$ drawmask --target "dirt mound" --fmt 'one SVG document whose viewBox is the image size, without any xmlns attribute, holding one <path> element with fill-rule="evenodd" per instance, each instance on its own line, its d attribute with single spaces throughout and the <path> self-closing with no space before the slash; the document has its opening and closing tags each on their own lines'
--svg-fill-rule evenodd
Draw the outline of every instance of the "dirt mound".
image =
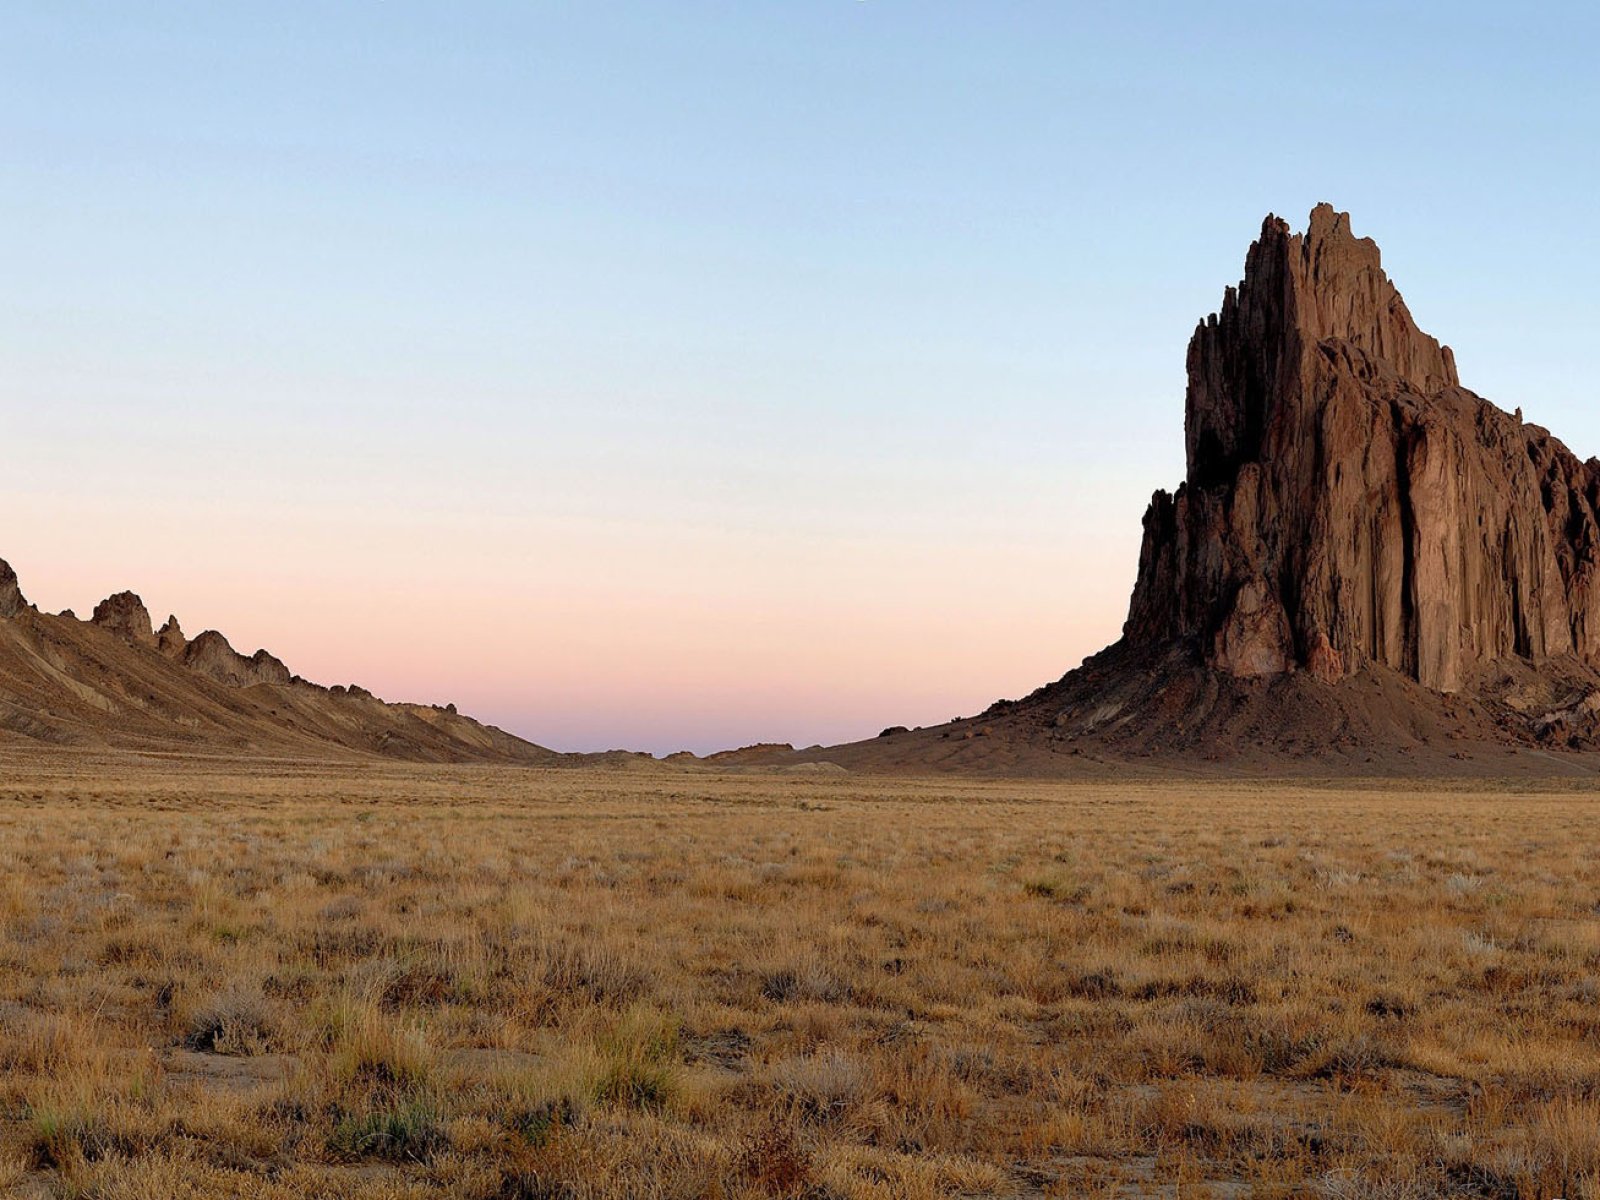
<svg viewBox="0 0 1600 1200">
<path fill-rule="evenodd" d="M 859 771 L 963 771 L 1004 776 L 1119 777 L 1184 773 L 1200 776 L 1535 777 L 1600 774 L 1600 673 L 1576 660 L 1500 663 L 1473 678 L 1471 688 L 1455 694 L 1438 693 L 1389 668 L 1372 665 L 1332 683 L 1304 671 L 1253 677 L 1232 675 L 1207 665 L 1191 647 L 1176 645 L 1155 655 L 1118 642 L 1057 682 L 1019 700 L 1001 701 L 975 717 L 845 745 L 795 753 L 790 762 L 832 762 Z"/>
</svg>

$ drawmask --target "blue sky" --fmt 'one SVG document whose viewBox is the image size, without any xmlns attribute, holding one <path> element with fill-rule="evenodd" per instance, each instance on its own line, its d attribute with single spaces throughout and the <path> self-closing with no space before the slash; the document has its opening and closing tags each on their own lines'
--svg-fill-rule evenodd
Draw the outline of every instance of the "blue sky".
<svg viewBox="0 0 1600 1200">
<path fill-rule="evenodd" d="M 704 749 L 760 738 L 811 743 L 948 718 L 1052 678 L 1117 635 L 1135 568 L 1139 518 L 1150 491 L 1181 477 L 1183 348 L 1195 322 L 1216 306 L 1268 210 L 1298 223 L 1325 198 L 1376 239 L 1421 325 L 1454 347 L 1466 385 L 1551 427 L 1581 455 L 1600 452 L 1600 418 L 1586 354 L 1600 313 L 1598 18 L 1585 6 L 1096 5 L 799 0 L 784 4 L 7 4 L 0 8 L 0 432 L 6 443 L 7 557 L 41 604 L 80 610 L 120 586 L 322 680 L 357 679 L 394 698 L 450 700 L 549 745 Z"/>
</svg>

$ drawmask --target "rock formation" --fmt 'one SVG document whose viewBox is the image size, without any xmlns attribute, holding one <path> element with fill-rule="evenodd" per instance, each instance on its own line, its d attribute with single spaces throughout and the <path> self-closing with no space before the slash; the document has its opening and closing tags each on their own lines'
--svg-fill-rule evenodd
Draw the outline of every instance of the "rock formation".
<svg viewBox="0 0 1600 1200">
<path fill-rule="evenodd" d="M 1592 775 L 1600 771 L 1600 460 L 1581 461 L 1548 433 L 1461 387 L 1452 352 L 1418 328 L 1370 240 L 1354 237 L 1347 215 L 1319 204 L 1302 235 L 1270 215 L 1247 255 L 1243 283 L 1225 290 L 1220 311 L 1201 322 L 1188 345 L 1185 413 L 1186 478 L 1173 494 L 1158 490 L 1146 511 L 1136 581 L 1122 638 L 1055 681 L 1018 700 L 1000 701 L 973 717 L 788 757 L 866 769 L 958 769 L 1045 774 L 1162 769 L 1398 775 Z"/>
<path fill-rule="evenodd" d="M 1143 546 L 1124 639 L 1135 647 L 1189 641 L 1208 665 L 1235 676 L 1271 676 L 1301 670 L 1333 682 L 1375 662 L 1437 691 L 1455 692 L 1485 665 L 1514 655 L 1528 660 L 1568 654 L 1592 665 L 1600 660 L 1600 590 L 1595 587 L 1600 463 L 1580 461 L 1557 440 L 1459 386 L 1452 352 L 1421 331 L 1381 267 L 1377 245 L 1352 235 L 1348 215 L 1319 204 L 1303 236 L 1269 216 L 1247 257 L 1243 281 L 1197 329 L 1189 345 L 1185 425 L 1187 473 L 1175 494 L 1157 492 L 1145 516 Z"/>
<path fill-rule="evenodd" d="M 280 660 L 263 649 L 248 657 L 235 651 L 223 635 L 211 629 L 187 640 L 174 616 L 155 633 L 147 608 L 136 594 L 122 591 L 101 602 L 86 623 L 70 612 L 42 614 L 25 600 L 13 569 L 0 560 L 0 753 L 22 743 L 145 751 L 314 757 L 368 755 L 436 762 L 552 763 L 560 756 L 445 707 L 386 703 L 357 687 L 328 689 L 293 675 Z"/>
<path fill-rule="evenodd" d="M 0 618 L 10 618 L 15 617 L 30 607 L 21 590 L 18 579 L 13 569 L 6 563 L 0 560 Z"/>
<path fill-rule="evenodd" d="M 206 630 L 190 640 L 185 637 L 175 616 L 170 616 L 158 632 L 153 630 L 150 614 L 139 596 L 128 590 L 110 596 L 95 607 L 90 623 L 130 643 L 153 647 L 196 673 L 230 687 L 243 687 L 258 684 L 288 684 L 293 676 L 282 661 L 262 648 L 250 656 L 242 655 L 234 649 L 224 635 L 214 630 Z"/>
<path fill-rule="evenodd" d="M 284 684 L 290 683 L 291 673 L 283 662 L 263 649 L 258 649 L 254 655 L 247 657 L 235 651 L 224 635 L 214 630 L 206 630 L 187 643 L 181 659 L 188 668 L 218 682 L 237 687 L 261 683 Z"/>
<path fill-rule="evenodd" d="M 158 649 L 170 658 L 182 659 L 188 643 L 175 615 L 170 615 L 156 635 Z"/>
<path fill-rule="evenodd" d="M 97 605 L 92 614 L 90 622 L 127 641 L 152 646 L 155 640 L 150 614 L 139 596 L 129 590 L 111 595 Z"/>
</svg>

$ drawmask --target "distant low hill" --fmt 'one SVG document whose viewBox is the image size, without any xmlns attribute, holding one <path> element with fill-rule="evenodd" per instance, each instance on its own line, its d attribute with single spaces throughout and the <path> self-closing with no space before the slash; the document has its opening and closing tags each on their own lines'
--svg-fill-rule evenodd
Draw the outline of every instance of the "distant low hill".
<svg viewBox="0 0 1600 1200">
<path fill-rule="evenodd" d="M 129 591 L 110 596 L 87 619 L 44 613 L 26 601 L 12 567 L 0 561 L 0 745 L 8 738 L 64 746 L 124 750 L 301 756 L 367 756 L 437 763 L 486 762 L 552 764 L 566 757 L 458 713 L 454 707 L 385 702 L 356 685 L 327 687 L 302 679 L 266 650 L 240 655 L 222 634 L 211 629 L 188 639 L 173 617 L 156 630 L 141 599 Z"/>
</svg>

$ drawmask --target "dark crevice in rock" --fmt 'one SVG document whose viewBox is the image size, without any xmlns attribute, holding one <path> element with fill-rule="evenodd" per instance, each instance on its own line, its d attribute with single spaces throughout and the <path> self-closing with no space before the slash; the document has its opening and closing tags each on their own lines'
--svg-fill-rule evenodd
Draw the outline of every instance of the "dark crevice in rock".
<svg viewBox="0 0 1600 1200">
<path fill-rule="evenodd" d="M 1418 671 L 1418 643 L 1416 627 L 1416 520 L 1412 502 L 1410 459 L 1414 448 L 1398 404 L 1392 404 L 1391 409 L 1396 435 L 1395 473 L 1401 541 L 1401 583 L 1399 595 L 1403 660 L 1397 666 L 1415 679 Z"/>
</svg>

